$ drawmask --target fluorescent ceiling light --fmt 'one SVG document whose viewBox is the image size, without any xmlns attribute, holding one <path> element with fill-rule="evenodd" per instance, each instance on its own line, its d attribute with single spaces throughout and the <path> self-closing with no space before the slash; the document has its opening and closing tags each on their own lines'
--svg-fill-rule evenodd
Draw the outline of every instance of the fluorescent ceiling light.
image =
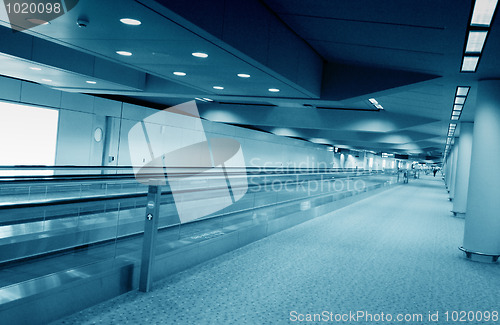
<svg viewBox="0 0 500 325">
<path fill-rule="evenodd" d="M 482 26 L 489 27 L 491 23 L 497 4 L 498 0 L 476 0 L 475 5 L 473 11 L 471 22 L 471 26 Z"/>
<path fill-rule="evenodd" d="M 454 127 L 452 128 L 456 127 L 457 124 L 453 123 L 450 123 L 450 127 Z"/>
<path fill-rule="evenodd" d="M 372 98 L 369 99 L 369 100 L 372 104 L 377 105 L 378 103 L 376 99 Z"/>
<path fill-rule="evenodd" d="M 463 60 L 461 71 L 464 72 L 475 72 L 479 59 L 479 57 L 477 56 L 465 56 Z"/>
<path fill-rule="evenodd" d="M 86 83 L 91 84 L 95 84 L 98 82 L 94 81 L 86 81 Z"/>
<path fill-rule="evenodd" d="M 243 78 L 248 78 L 252 77 L 248 74 L 242 73 L 237 74 L 238 77 Z"/>
<path fill-rule="evenodd" d="M 132 56 L 132 53 L 127 51 L 123 51 L 119 50 L 121 51 L 116 51 L 117 54 L 124 56 Z"/>
<path fill-rule="evenodd" d="M 52 82 L 52 80 L 48 79 L 42 79 L 42 81 L 48 82 Z"/>
<path fill-rule="evenodd" d="M 457 120 L 460 118 L 457 116 L 453 116 L 452 115 L 451 120 Z"/>
<path fill-rule="evenodd" d="M 468 94 L 468 90 L 469 92 L 470 87 L 458 87 L 457 89 L 456 96 L 467 96 Z"/>
<path fill-rule="evenodd" d="M 203 98 L 205 101 L 212 102 L 213 100 L 209 98 Z"/>
<path fill-rule="evenodd" d="M 378 109 L 384 109 L 382 105 L 378 104 L 377 104 L 374 106 Z"/>
<path fill-rule="evenodd" d="M 195 98 L 196 100 L 200 101 L 205 102 L 205 100 L 201 98 L 197 98 L 199 97 Z"/>
<path fill-rule="evenodd" d="M 218 90 L 222 90 L 225 88 L 221 86 L 213 86 L 213 88 Z"/>
<path fill-rule="evenodd" d="M 121 22 L 124 24 L 136 26 L 141 25 L 141 21 L 135 19 L 127 18 L 124 18 L 120 19 L 120 23 Z"/>
<path fill-rule="evenodd" d="M 207 58 L 208 56 L 208 54 L 200 52 L 196 52 L 192 53 L 193 56 L 201 58 Z"/>
<path fill-rule="evenodd" d="M 464 105 L 454 105 L 453 110 L 458 110 L 458 111 L 462 110 L 463 106 Z"/>
<path fill-rule="evenodd" d="M 459 111 L 454 111 L 453 110 L 452 115 L 457 116 L 458 116 L 462 113 Z"/>
<path fill-rule="evenodd" d="M 280 90 L 276 88 L 271 88 L 267 90 L 270 92 L 279 92 Z"/>
<path fill-rule="evenodd" d="M 43 70 L 41 68 L 37 67 L 30 67 L 31 70 L 39 71 Z"/>
<path fill-rule="evenodd" d="M 455 100 L 455 104 L 463 105 L 465 101 L 466 98 L 464 97 L 456 97 Z"/>
<path fill-rule="evenodd" d="M 482 51 L 487 35 L 488 31 L 470 31 L 469 34 L 467 41 L 465 52 L 468 53 L 479 53 Z"/>
<path fill-rule="evenodd" d="M 186 73 L 184 72 L 173 72 L 174 75 L 179 76 L 186 76 Z"/>
</svg>

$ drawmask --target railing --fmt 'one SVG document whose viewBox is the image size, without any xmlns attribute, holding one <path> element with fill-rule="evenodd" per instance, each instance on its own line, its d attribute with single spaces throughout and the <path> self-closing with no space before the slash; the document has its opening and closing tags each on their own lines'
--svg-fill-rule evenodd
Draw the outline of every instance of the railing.
<svg viewBox="0 0 500 325">
<path fill-rule="evenodd" d="M 131 167 L 111 167 L 103 168 L 83 166 L 79 167 L 43 167 L 48 170 L 65 172 L 61 174 L 32 176 L 26 175 L 0 177 L 0 270 L 29 264 L 46 263 L 39 258 L 56 258 L 64 254 L 64 263 L 59 263 L 57 268 L 72 268 L 122 256 L 137 258 L 140 253 L 140 244 L 144 230 L 144 215 L 147 204 L 147 185 L 136 181 Z M 166 185 L 161 187 L 159 218 L 159 246 L 170 249 L 216 237 L 243 227 L 267 223 L 278 218 L 285 218 L 292 213 L 305 210 L 391 182 L 396 182 L 396 176 L 392 171 L 332 170 L 296 169 L 292 171 L 279 168 L 238 168 L 200 172 L 195 169 L 180 168 L 174 172 L 169 170 Z M 33 275 L 28 273 L 24 276 L 19 274 L 11 279 L 4 279 L 5 283 L 27 279 Z M 182 219 L 191 214 L 196 214 L 201 217 L 194 219 Z M 88 175 L 87 170 L 99 171 L 99 175 Z M 102 174 L 102 170 L 122 172 Z M 33 170 L 34 166 L 26 166 L 24 170 Z"/>
</svg>

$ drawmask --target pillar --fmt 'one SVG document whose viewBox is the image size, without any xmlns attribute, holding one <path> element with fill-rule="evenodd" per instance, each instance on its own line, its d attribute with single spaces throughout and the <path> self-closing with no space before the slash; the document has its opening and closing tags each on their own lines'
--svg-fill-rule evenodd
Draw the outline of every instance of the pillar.
<svg viewBox="0 0 500 325">
<path fill-rule="evenodd" d="M 462 122 L 460 125 L 460 134 L 458 148 L 457 164 L 455 185 L 454 189 L 453 208 L 452 210 L 455 215 L 463 218 L 465 215 L 467 204 L 467 198 L 469 179 L 471 155 L 473 134 L 473 128 L 474 124 L 471 122 Z"/>
<path fill-rule="evenodd" d="M 500 173 L 498 169 L 500 161 L 500 80 L 484 80 L 478 82 L 478 89 L 473 134 L 472 152 L 469 183 L 463 247 L 468 252 L 468 256 L 478 259 L 483 259 L 480 255 L 470 254 L 470 252 L 478 252 L 491 255 L 500 255 Z"/>
<path fill-rule="evenodd" d="M 450 188 L 451 174 L 452 170 L 453 152 L 453 148 L 451 148 L 448 153 L 446 161 L 445 178 L 445 184 L 448 191 L 448 193 Z"/>
<path fill-rule="evenodd" d="M 453 149 L 452 147 L 453 154 L 450 167 L 451 172 L 450 173 L 450 181 L 448 189 L 449 191 L 449 197 L 450 201 L 452 201 L 454 197 L 454 193 L 456 177 L 457 166 L 458 146 L 458 137 L 455 137 L 454 142 Z"/>
</svg>

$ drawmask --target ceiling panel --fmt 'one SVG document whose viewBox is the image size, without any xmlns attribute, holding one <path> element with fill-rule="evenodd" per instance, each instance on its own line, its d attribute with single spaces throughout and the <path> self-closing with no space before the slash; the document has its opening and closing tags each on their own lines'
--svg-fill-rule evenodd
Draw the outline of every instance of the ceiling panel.
<svg viewBox="0 0 500 325">
<path fill-rule="evenodd" d="M 472 86 L 461 120 L 473 121 L 477 79 L 499 78 L 500 64 L 496 54 L 500 52 L 500 19 L 494 21 L 477 73 L 469 74 L 459 73 L 472 1 L 441 0 L 357 1 L 333 0 L 251 0 L 243 2 L 213 1 L 211 6 L 203 2 L 153 0 L 89 0 L 82 1 L 71 11 L 46 25 L 34 28 L 25 33 L 68 47 L 146 74 L 146 85 L 139 95 L 107 80 L 99 80 L 116 90 L 111 94 L 125 100 L 141 100 L 143 104 L 165 105 L 194 98 L 210 96 L 216 102 L 200 104 L 200 109 L 204 118 L 262 129 L 285 136 L 294 136 L 326 143 L 343 144 L 362 149 L 415 153 L 428 153 L 443 150 L 456 86 Z M 0 72 L 8 76 L 14 70 L 18 77 L 42 83 L 39 77 L 25 71 L 23 62 L 14 62 Z M 51 77 L 69 85 L 81 83 L 80 75 L 54 68 Z M 302 63 L 311 59 L 305 53 L 324 59 L 322 71 L 320 61 L 315 71 L 308 71 L 309 65 Z M 385 109 L 379 112 L 344 111 L 339 109 L 365 110 L 374 109 L 369 100 L 374 97 Z M 142 21 L 142 26 L 127 26 L 119 22 L 119 18 L 131 16 Z M 305 89 L 299 79 L 309 84 L 322 84 L 320 95 Z M 80 17 L 88 18 L 88 28 L 79 28 L 75 22 Z M 195 58 L 190 54 L 195 51 L 208 53 L 207 59 Z M 116 55 L 117 50 L 131 51 L 134 55 L 127 57 Z M 236 73 L 249 73 L 250 79 L 237 78 Z M 269 93 L 268 88 L 280 88 L 280 93 Z M 186 72 L 186 76 L 174 76 L 175 71 Z M 223 86 L 224 90 L 215 90 L 212 86 Z M 189 14 L 191 7 L 200 11 Z"/>
</svg>

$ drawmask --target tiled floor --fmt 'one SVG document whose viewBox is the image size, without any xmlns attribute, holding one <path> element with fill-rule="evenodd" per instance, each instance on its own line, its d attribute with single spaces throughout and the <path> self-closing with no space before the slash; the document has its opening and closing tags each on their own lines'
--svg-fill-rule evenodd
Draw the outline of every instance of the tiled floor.
<svg viewBox="0 0 500 325">
<path fill-rule="evenodd" d="M 481 324 L 477 321 L 461 322 L 446 321 L 445 312 L 462 311 L 500 311 L 500 266 L 473 262 L 464 259 L 457 247 L 462 244 L 463 220 L 455 218 L 450 214 L 451 206 L 442 182 L 439 178 L 425 177 L 386 191 L 320 218 L 315 219 L 264 239 L 156 283 L 153 292 L 147 294 L 134 291 L 61 320 L 53 324 L 307 324 L 321 323 L 292 321 L 301 314 L 330 312 L 334 315 L 362 312 L 369 313 L 375 318 L 389 314 L 393 317 L 392 321 L 377 321 L 364 318 L 342 322 L 324 322 L 345 324 Z M 406 322 L 396 322 L 397 314 L 422 314 L 422 319 Z M 439 312 L 439 321 L 429 320 L 429 313 Z M 499 319 L 484 324 L 500 324 Z"/>
</svg>

